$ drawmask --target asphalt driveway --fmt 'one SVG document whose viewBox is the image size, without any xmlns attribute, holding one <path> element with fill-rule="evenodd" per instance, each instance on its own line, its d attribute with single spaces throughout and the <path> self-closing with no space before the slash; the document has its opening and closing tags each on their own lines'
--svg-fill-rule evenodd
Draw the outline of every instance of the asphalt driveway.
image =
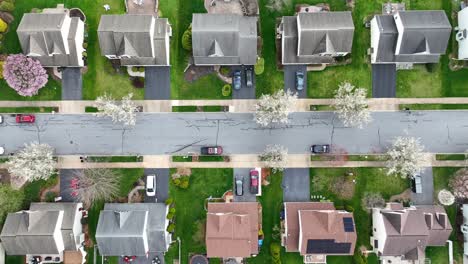
<svg viewBox="0 0 468 264">
<path fill-rule="evenodd" d="M 421 177 L 422 193 L 418 194 L 417 194 L 413 192 L 411 194 L 411 198 L 412 202 L 416 205 L 430 205 L 434 204 L 434 187 L 433 172 L 432 167 L 427 167 L 429 168 L 425 168 L 423 172 L 421 173 Z"/>
<path fill-rule="evenodd" d="M 146 185 L 146 176 L 152 174 L 156 175 L 156 196 L 154 197 L 148 197 L 145 195 L 144 201 L 147 202 L 156 202 L 163 203 L 167 200 L 168 196 L 169 180 L 169 169 L 165 168 L 161 169 L 162 168 L 153 168 L 149 169 L 145 169 L 144 172 L 145 177 L 144 180 Z"/>
<path fill-rule="evenodd" d="M 283 179 L 282 183 L 283 193 L 283 202 L 306 202 L 310 201 L 310 176 L 308 168 L 286 168 L 283 173 Z"/>
<path fill-rule="evenodd" d="M 396 97 L 396 64 L 372 64 L 372 90 L 373 88 L 372 94 L 373 98 L 392 98 Z"/>
<path fill-rule="evenodd" d="M 171 95 L 170 86 L 170 66 L 151 66 L 149 67 L 145 67 L 145 94 L 144 98 L 147 100 L 169 100 Z"/>
<path fill-rule="evenodd" d="M 286 65 L 283 67 L 284 75 L 284 89 L 285 91 L 289 89 L 294 92 L 298 92 L 298 98 L 307 98 L 307 66 L 305 65 Z M 296 88 L 296 72 L 297 72 L 300 71 L 304 73 L 304 89 L 300 91 L 299 92 Z"/>
<path fill-rule="evenodd" d="M 78 202 L 77 198 L 71 194 L 73 191 L 71 187 L 71 180 L 73 179 L 76 172 L 80 171 L 80 169 L 60 169 L 59 171 L 60 183 L 60 195 L 62 198 L 61 202 Z"/>
<path fill-rule="evenodd" d="M 253 66 L 234 66 L 232 67 L 231 68 L 231 76 L 237 70 L 241 70 L 241 89 L 238 90 L 232 89 L 232 98 L 235 99 L 255 99 L 256 97 L 256 84 L 254 71 Z M 246 71 L 247 69 L 251 69 L 252 73 L 252 81 L 253 85 L 250 88 L 246 86 Z"/>
<path fill-rule="evenodd" d="M 250 182 L 249 177 L 250 169 L 248 168 L 234 168 L 233 179 L 233 180 L 234 202 L 255 202 L 256 200 L 256 195 L 251 193 L 250 190 Z M 241 196 L 237 196 L 236 193 L 236 185 L 235 183 L 236 179 L 240 179 L 243 178 L 243 195 Z"/>
<path fill-rule="evenodd" d="M 82 100 L 82 79 L 81 68 L 75 67 L 65 67 L 62 71 L 62 100 Z"/>
</svg>

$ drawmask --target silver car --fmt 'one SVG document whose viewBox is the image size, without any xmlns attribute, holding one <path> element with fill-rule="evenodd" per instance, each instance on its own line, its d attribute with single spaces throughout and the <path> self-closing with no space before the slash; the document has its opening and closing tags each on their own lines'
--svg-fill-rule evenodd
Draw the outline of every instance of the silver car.
<svg viewBox="0 0 468 264">
<path fill-rule="evenodd" d="M 238 178 L 240 179 L 236 179 L 235 183 L 236 191 L 236 195 L 238 196 L 242 196 L 243 194 L 243 178 Z"/>
</svg>

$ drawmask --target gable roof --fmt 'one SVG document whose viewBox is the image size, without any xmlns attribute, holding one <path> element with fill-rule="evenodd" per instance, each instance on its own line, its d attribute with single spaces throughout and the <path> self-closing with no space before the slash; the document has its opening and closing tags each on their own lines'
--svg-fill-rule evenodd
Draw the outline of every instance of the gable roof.
<svg viewBox="0 0 468 264">
<path fill-rule="evenodd" d="M 351 52 L 354 28 L 351 12 L 348 11 L 344 12 L 315 12 L 307 13 L 301 12 L 297 15 L 298 25 L 298 36 L 299 40 L 297 52 L 298 56 L 308 56 L 317 55 L 324 52 Z"/>
<path fill-rule="evenodd" d="M 451 234 L 452 228 L 443 207 L 439 206 L 419 206 L 407 208 L 399 208 L 393 209 L 387 206 L 387 208 L 379 210 L 383 220 L 386 237 L 385 244 L 382 251 L 382 255 L 387 256 L 404 256 L 409 260 L 416 260 L 422 257 L 427 246 L 442 246 Z"/>
<path fill-rule="evenodd" d="M 120 15 L 103 15 L 98 26 L 98 35 L 101 52 L 104 55 L 122 56 L 123 55 L 130 56 L 130 58 L 121 58 L 121 65 L 169 65 L 169 58 L 167 55 L 169 51 L 169 44 L 166 40 L 170 34 L 170 26 L 166 18 L 157 18 L 152 15 L 146 15 L 122 14 Z"/>
<path fill-rule="evenodd" d="M 192 46 L 195 65 L 255 65 L 257 58 L 257 17 L 248 17 L 232 14 L 193 14 L 192 21 Z"/>
<path fill-rule="evenodd" d="M 235 203 L 208 203 L 208 208 L 206 228 L 206 237 L 207 257 L 249 257 L 254 254 L 258 253 L 258 202 L 237 202 Z"/>
<path fill-rule="evenodd" d="M 166 205 L 158 203 L 150 203 L 138 204 L 105 204 L 104 210 L 100 212 L 98 224 L 96 232 L 96 239 L 100 253 L 107 256 L 133 255 L 138 256 L 144 256 L 148 252 L 163 252 L 167 251 L 166 243 L 168 238 L 166 232 L 166 215 L 167 209 Z"/>
</svg>

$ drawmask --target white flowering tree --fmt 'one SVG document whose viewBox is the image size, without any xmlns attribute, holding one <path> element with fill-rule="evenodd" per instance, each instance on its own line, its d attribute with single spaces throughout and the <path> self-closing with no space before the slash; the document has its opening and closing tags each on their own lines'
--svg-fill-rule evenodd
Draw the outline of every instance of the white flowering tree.
<svg viewBox="0 0 468 264">
<path fill-rule="evenodd" d="M 120 102 L 118 102 L 112 98 L 112 96 L 106 94 L 97 98 L 95 102 L 95 107 L 99 110 L 95 115 L 99 117 L 110 117 L 114 123 L 120 123 L 126 126 L 134 126 L 136 123 L 136 114 L 138 110 L 137 106 L 132 100 L 133 94 L 131 93 L 126 96 L 124 96 Z"/>
<path fill-rule="evenodd" d="M 113 170 L 104 168 L 99 168 L 93 169 L 78 170 L 74 172 L 74 179 L 76 182 L 76 186 L 70 187 L 72 193 L 75 192 L 78 200 L 82 202 L 86 207 L 90 207 L 94 202 L 99 201 L 109 201 L 113 198 L 117 196 L 119 192 L 119 183 L 120 177 Z"/>
<path fill-rule="evenodd" d="M 367 102 L 366 95 L 366 90 L 362 88 L 357 88 L 346 81 L 345 83 L 340 84 L 338 89 L 336 92 L 334 100 L 334 107 L 337 114 L 340 119 L 341 119 L 345 126 L 362 128 L 365 125 L 371 122 L 371 117 Z"/>
<path fill-rule="evenodd" d="M 441 204 L 445 206 L 449 206 L 453 204 L 455 201 L 455 196 L 449 191 L 445 189 L 439 191 L 438 195 L 438 199 Z"/>
<path fill-rule="evenodd" d="M 12 175 L 11 182 L 12 187 L 19 188 L 27 182 L 42 179 L 47 179 L 55 173 L 56 162 L 54 159 L 54 149 L 50 146 L 46 144 L 42 144 L 35 142 L 27 144 L 26 143 L 24 148 L 11 157 L 6 164 L 9 172 Z"/>
<path fill-rule="evenodd" d="M 265 163 L 265 165 L 269 168 L 271 168 L 274 173 L 278 171 L 283 171 L 286 165 L 286 159 L 288 152 L 288 151 L 284 146 L 278 145 L 268 145 L 264 151 L 260 156 L 260 160 Z"/>
<path fill-rule="evenodd" d="M 269 94 L 263 94 L 260 98 L 255 106 L 255 112 L 254 119 L 256 123 L 263 127 L 270 127 L 276 124 L 286 124 L 289 122 L 288 118 L 289 114 L 292 110 L 297 100 L 297 94 L 292 92 L 289 90 L 286 91 L 280 90 L 271 95 Z"/>
<path fill-rule="evenodd" d="M 421 172 L 424 165 L 425 160 L 425 156 L 423 152 L 424 148 L 421 144 L 419 139 L 417 138 L 405 136 L 406 137 L 397 137 L 394 141 L 392 146 L 387 153 L 389 157 L 387 162 L 388 174 L 399 174 L 402 178 L 412 176 Z"/>
</svg>

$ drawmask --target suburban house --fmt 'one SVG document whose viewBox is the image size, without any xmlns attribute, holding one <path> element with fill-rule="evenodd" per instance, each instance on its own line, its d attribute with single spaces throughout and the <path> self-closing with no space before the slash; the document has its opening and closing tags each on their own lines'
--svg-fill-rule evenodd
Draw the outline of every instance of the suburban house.
<svg viewBox="0 0 468 264">
<path fill-rule="evenodd" d="M 28 262 L 33 258 L 39 258 L 44 263 L 53 263 L 78 264 L 85 263 L 86 252 L 84 250 L 84 236 L 81 221 L 83 215 L 82 210 L 83 208 L 81 203 L 31 203 L 29 211 L 22 211 L 8 214 L 0 236 L 2 245 L 7 255 L 25 255 Z"/>
<path fill-rule="evenodd" d="M 458 12 L 458 27 L 456 28 L 457 32 L 456 35 L 456 39 L 458 42 L 459 47 L 458 48 L 458 59 L 461 60 L 468 60 L 468 31 L 467 33 L 468 27 L 468 8 L 464 7 L 461 11 Z"/>
<path fill-rule="evenodd" d="M 429 206 L 419 206 L 403 207 L 403 205 L 398 203 L 388 203 L 386 208 L 372 208 L 373 234 L 371 238 L 371 244 L 375 253 L 377 254 L 382 262 L 403 263 L 425 263 L 425 250 L 427 246 L 444 246 L 452 231 L 452 227 L 444 208 L 440 206 L 433 205 Z"/>
<path fill-rule="evenodd" d="M 233 258 L 245 258 L 257 255 L 259 251 L 259 207 L 259 203 L 255 202 L 236 202 L 234 203 L 208 203 L 208 209 L 206 227 L 206 249 L 208 258 L 222 258 L 226 259 Z"/>
<path fill-rule="evenodd" d="M 158 18 L 152 15 L 136 14 L 122 14 L 120 15 L 102 15 L 98 28 L 98 35 L 101 53 L 108 58 L 114 60 L 120 60 L 120 65 L 125 66 L 170 66 L 169 56 L 170 44 L 169 39 L 172 35 L 172 29 L 167 18 Z"/>
<path fill-rule="evenodd" d="M 142 256 L 146 257 L 148 253 L 158 253 L 167 251 L 171 240 L 171 236 L 166 230 L 169 222 L 166 218 L 168 211 L 168 206 L 161 203 L 120 203 L 106 203 L 103 210 L 100 213 L 95 237 L 100 254 L 104 256 Z"/>
<path fill-rule="evenodd" d="M 334 62 L 336 57 L 340 57 L 345 56 L 350 53 L 352 49 L 354 30 L 354 26 L 351 12 L 300 12 L 295 16 L 283 16 L 277 32 L 281 37 L 281 45 L 282 65 L 299 64 L 328 64 Z"/>
<path fill-rule="evenodd" d="M 42 13 L 25 13 L 17 29 L 17 33 L 23 53 L 40 61 L 43 67 L 84 67 L 84 62 L 83 58 L 84 22 L 78 17 L 71 17 L 69 9 L 64 8 L 63 5 L 58 5 L 57 8 L 50 8 L 43 9 Z"/>
<path fill-rule="evenodd" d="M 441 55 L 445 54 L 452 29 L 444 10 L 436 10 L 434 11 L 399 11 L 389 15 L 376 15 L 371 21 L 371 46 L 369 52 L 371 56 L 371 63 L 378 64 L 395 64 L 401 68 L 407 68 L 419 63 L 438 63 Z"/>
<path fill-rule="evenodd" d="M 463 234 L 464 240 L 463 249 L 464 255 L 464 259 L 468 259 L 468 204 L 463 204 L 462 209 L 463 219 L 463 223 L 461 227 L 461 231 Z"/>
<path fill-rule="evenodd" d="M 353 214 L 343 210 L 336 210 L 332 202 L 286 202 L 284 205 L 284 212 L 285 218 L 282 224 L 282 230 L 281 243 L 285 248 L 286 252 L 298 252 L 304 259 L 304 263 L 326 263 L 326 259 L 327 255 L 353 255 L 356 243 L 357 236 L 354 221 Z"/>
<path fill-rule="evenodd" d="M 257 24 L 258 18 L 232 14 L 193 14 L 192 21 L 192 45 L 194 64 L 197 65 L 255 65 L 257 60 Z"/>
</svg>

